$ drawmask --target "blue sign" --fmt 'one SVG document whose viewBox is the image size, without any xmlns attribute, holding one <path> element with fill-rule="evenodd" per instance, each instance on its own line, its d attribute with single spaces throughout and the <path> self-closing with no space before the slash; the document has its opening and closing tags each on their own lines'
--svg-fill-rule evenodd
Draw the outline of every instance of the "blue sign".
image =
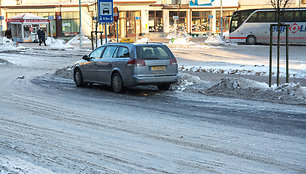
<svg viewBox="0 0 306 174">
<path fill-rule="evenodd" d="M 113 22 L 113 0 L 99 0 L 98 5 L 98 10 L 99 22 L 105 23 L 109 23 Z"/>
<path fill-rule="evenodd" d="M 141 17 L 140 16 L 136 16 L 135 19 L 136 20 L 141 20 Z"/>
<path fill-rule="evenodd" d="M 54 20 L 54 16 L 48 16 L 49 21 L 50 20 Z"/>
<path fill-rule="evenodd" d="M 208 18 L 211 19 L 213 18 L 213 15 L 209 15 Z"/>
<path fill-rule="evenodd" d="M 98 20 L 98 17 L 93 17 L 93 20 Z"/>
<path fill-rule="evenodd" d="M 0 20 L 4 20 L 4 16 L 0 16 Z"/>
</svg>

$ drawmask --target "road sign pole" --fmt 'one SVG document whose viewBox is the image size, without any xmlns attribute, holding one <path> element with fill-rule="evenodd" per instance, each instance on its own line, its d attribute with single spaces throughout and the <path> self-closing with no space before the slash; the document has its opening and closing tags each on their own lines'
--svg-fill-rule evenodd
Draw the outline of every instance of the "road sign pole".
<svg viewBox="0 0 306 174">
<path fill-rule="evenodd" d="M 117 21 L 117 27 L 116 25 L 117 29 L 117 44 L 119 42 L 119 38 L 118 33 L 119 35 L 118 29 L 119 31 L 119 27 L 118 24 L 119 26 L 119 21 Z"/>
<path fill-rule="evenodd" d="M 79 30 L 80 34 L 79 32 L 80 47 L 82 47 L 83 46 L 82 41 L 82 31 L 81 18 L 81 0 L 79 0 L 79 14 L 80 20 L 79 24 L 80 23 Z"/>
<path fill-rule="evenodd" d="M 105 23 L 105 44 L 107 44 L 107 23 Z"/>
</svg>

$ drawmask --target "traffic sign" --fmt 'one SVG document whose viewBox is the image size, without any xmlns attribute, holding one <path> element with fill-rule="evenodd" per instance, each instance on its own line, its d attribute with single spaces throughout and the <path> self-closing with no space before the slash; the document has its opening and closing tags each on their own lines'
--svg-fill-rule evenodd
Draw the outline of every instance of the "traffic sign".
<svg viewBox="0 0 306 174">
<path fill-rule="evenodd" d="M 4 20 L 4 16 L 0 16 L 0 20 Z"/>
<path fill-rule="evenodd" d="M 99 22 L 113 22 L 113 0 L 99 0 L 98 6 L 98 10 Z"/>
<path fill-rule="evenodd" d="M 114 7 L 113 12 L 114 22 L 117 22 L 119 18 L 119 11 L 118 7 Z"/>
</svg>

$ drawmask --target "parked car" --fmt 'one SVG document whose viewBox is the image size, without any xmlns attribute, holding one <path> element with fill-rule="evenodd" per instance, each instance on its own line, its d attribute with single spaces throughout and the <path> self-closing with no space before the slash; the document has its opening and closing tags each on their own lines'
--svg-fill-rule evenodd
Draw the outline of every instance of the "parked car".
<svg viewBox="0 0 306 174">
<path fill-rule="evenodd" d="M 97 83 L 111 86 L 114 92 L 119 93 L 125 91 L 126 87 L 140 85 L 157 85 L 159 90 L 168 90 L 171 84 L 177 82 L 178 76 L 178 67 L 176 58 L 171 51 L 166 45 L 159 43 L 138 44 L 132 43 L 109 43 L 111 44 L 106 44 L 96 49 L 89 54 L 84 56 L 83 59 L 75 63 L 73 70 L 75 84 L 79 87 L 87 86 L 90 83 Z"/>
</svg>

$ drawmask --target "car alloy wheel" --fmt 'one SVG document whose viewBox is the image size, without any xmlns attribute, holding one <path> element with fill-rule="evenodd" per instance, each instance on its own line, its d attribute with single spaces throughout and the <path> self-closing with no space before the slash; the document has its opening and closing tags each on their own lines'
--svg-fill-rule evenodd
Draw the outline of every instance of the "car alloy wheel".
<svg viewBox="0 0 306 174">
<path fill-rule="evenodd" d="M 112 77 L 112 87 L 113 91 L 117 93 L 121 93 L 125 91 L 125 87 L 124 87 L 122 79 L 119 73 L 115 73 Z"/>
</svg>

